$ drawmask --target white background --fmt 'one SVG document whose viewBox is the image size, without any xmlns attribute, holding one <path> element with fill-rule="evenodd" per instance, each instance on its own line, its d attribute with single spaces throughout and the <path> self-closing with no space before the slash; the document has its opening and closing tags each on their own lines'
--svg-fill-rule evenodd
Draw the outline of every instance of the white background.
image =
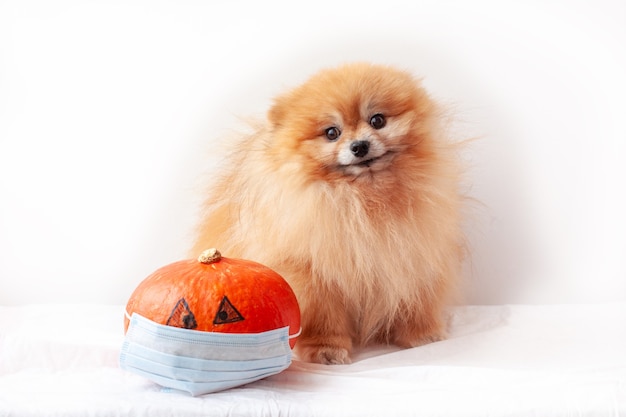
<svg viewBox="0 0 626 417">
<path fill-rule="evenodd" d="M 460 139 L 478 137 L 465 154 L 468 193 L 482 203 L 473 205 L 467 228 L 473 256 L 466 269 L 467 301 L 473 303 L 594 303 L 626 300 L 626 4 L 622 1 L 383 1 L 317 2 L 219 1 L 16 1 L 0 1 L 0 304 L 59 303 L 124 303 L 137 284 L 156 268 L 187 256 L 205 177 L 214 163 L 219 140 L 242 126 L 241 117 L 263 116 L 273 96 L 297 84 L 320 68 L 358 59 L 396 65 L 422 77 L 430 93 L 449 108 L 456 121 L 453 129 Z"/>
</svg>

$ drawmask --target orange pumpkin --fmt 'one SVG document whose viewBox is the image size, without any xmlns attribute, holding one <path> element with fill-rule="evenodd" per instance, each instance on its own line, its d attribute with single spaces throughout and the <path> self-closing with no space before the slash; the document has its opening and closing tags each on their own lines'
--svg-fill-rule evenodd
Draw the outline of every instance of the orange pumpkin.
<svg viewBox="0 0 626 417">
<path fill-rule="evenodd" d="M 222 257 L 218 250 L 212 249 L 206 251 L 197 259 L 184 260 L 167 265 L 159 269 L 142 281 L 130 297 L 126 309 L 128 316 L 135 312 L 157 323 L 201 331 L 229 333 L 258 333 L 288 326 L 290 335 L 295 336 L 300 331 L 300 310 L 295 296 L 290 286 L 278 273 L 262 265 L 252 261 Z M 125 317 L 124 330 L 128 328 L 129 320 Z M 296 340 L 294 336 L 290 341 L 292 349 Z"/>
</svg>

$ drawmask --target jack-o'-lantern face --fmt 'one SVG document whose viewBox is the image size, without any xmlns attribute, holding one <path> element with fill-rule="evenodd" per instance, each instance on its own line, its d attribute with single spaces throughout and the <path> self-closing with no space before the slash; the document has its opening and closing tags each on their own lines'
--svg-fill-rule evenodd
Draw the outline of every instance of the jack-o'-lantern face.
<svg viewBox="0 0 626 417">
<path fill-rule="evenodd" d="M 191 310 L 187 302 L 183 297 L 176 304 L 169 317 L 166 323 L 167 325 L 177 327 L 189 329 L 196 329 L 198 325 L 194 314 Z M 230 301 L 227 296 L 223 296 L 213 320 L 213 325 L 226 324 L 246 320 L 242 315 Z"/>
<path fill-rule="evenodd" d="M 158 323 L 192 330 L 229 333 L 259 333 L 288 326 L 290 335 L 296 334 L 300 327 L 300 312 L 294 293 L 284 279 L 271 269 L 254 262 L 221 257 L 216 261 L 205 263 L 194 260 L 180 261 L 161 268 L 145 279 L 137 288 L 127 304 L 127 312 L 130 316 L 134 312 Z M 125 320 L 125 330 L 128 326 L 128 320 Z M 295 337 L 292 341 L 292 348 L 295 341 Z"/>
</svg>

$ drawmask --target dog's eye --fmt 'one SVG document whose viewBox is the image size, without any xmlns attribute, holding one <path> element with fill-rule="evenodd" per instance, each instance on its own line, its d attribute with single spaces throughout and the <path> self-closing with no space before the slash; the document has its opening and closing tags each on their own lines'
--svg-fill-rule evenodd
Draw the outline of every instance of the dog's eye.
<svg viewBox="0 0 626 417">
<path fill-rule="evenodd" d="M 340 130 L 336 127 L 331 127 L 325 130 L 325 132 L 326 138 L 330 141 L 334 141 L 338 139 L 341 134 Z"/>
<path fill-rule="evenodd" d="M 384 116 L 381 114 L 376 114 L 370 118 L 370 125 L 375 129 L 379 129 L 383 128 L 386 124 L 386 120 Z"/>
</svg>

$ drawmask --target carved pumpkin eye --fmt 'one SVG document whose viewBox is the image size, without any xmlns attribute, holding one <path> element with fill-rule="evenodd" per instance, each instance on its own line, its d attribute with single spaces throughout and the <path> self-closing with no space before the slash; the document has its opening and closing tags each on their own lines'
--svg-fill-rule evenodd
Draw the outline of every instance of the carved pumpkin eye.
<svg viewBox="0 0 626 417">
<path fill-rule="evenodd" d="M 178 300 L 178 301 L 172 311 L 166 323 L 166 325 L 188 329 L 194 329 L 197 327 L 197 323 L 196 319 L 187 302 L 184 297 Z"/>
<path fill-rule="evenodd" d="M 226 296 L 224 296 L 221 301 L 217 312 L 213 321 L 214 324 L 222 324 L 231 323 L 244 320 L 244 318 L 238 310 L 237 310 Z"/>
<path fill-rule="evenodd" d="M 370 125 L 375 129 L 379 129 L 383 128 L 386 124 L 386 120 L 384 116 L 381 114 L 376 114 L 370 118 Z"/>
<path fill-rule="evenodd" d="M 341 131 L 336 127 L 331 127 L 325 130 L 325 132 L 326 138 L 330 141 L 335 141 L 340 137 L 341 133 Z"/>
</svg>

